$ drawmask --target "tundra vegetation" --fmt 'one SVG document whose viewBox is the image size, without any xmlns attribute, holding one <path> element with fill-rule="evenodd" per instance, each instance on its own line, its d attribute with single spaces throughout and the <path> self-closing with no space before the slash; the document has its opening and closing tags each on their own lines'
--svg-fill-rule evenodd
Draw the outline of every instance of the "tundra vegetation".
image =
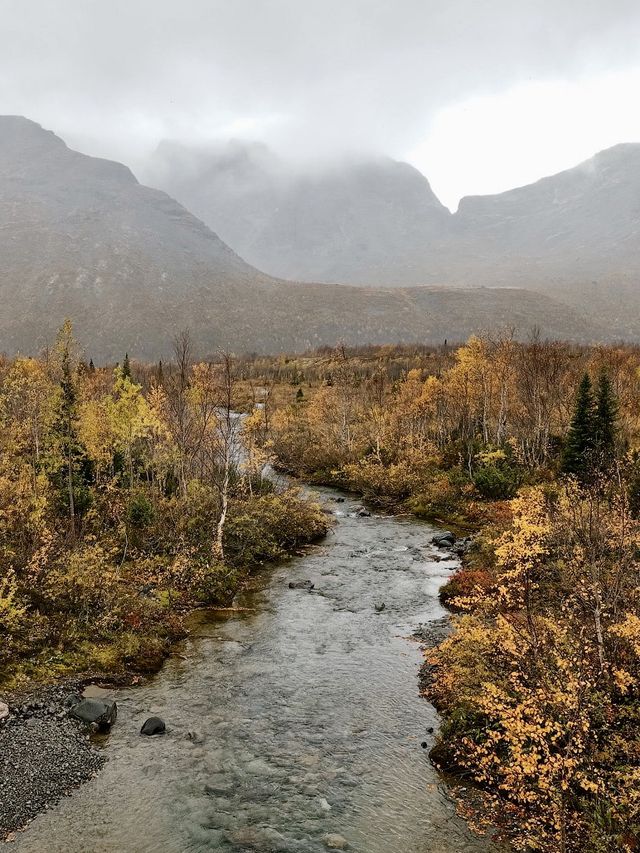
<svg viewBox="0 0 640 853">
<path fill-rule="evenodd" d="M 307 356 L 247 359 L 240 365 L 247 394 L 262 402 L 246 423 L 251 438 L 285 470 L 310 480 L 351 488 L 382 507 L 405 511 L 475 531 L 474 544 L 441 596 L 455 612 L 451 633 L 437 648 L 427 651 L 428 695 L 443 713 L 443 727 L 432 755 L 435 762 L 477 785 L 492 814 L 497 814 L 515 849 L 581 853 L 640 850 L 640 349 L 629 346 L 582 347 L 543 340 L 535 333 L 526 344 L 510 337 L 475 337 L 456 348 L 389 347 L 325 350 Z"/>
<path fill-rule="evenodd" d="M 282 557 L 327 532 L 327 515 L 292 489 L 278 490 L 262 474 L 267 457 L 257 443 L 238 454 L 241 421 L 233 414 L 239 394 L 234 362 L 227 353 L 205 362 L 195 362 L 188 334 L 177 336 L 173 362 L 151 368 L 132 363 L 127 355 L 120 366 L 97 368 L 79 358 L 70 325 L 66 323 L 53 346 L 39 358 L 0 359 L 0 685 L 18 687 L 30 678 L 51 678 L 75 672 L 135 672 L 156 668 L 173 640 L 184 633 L 183 615 L 193 606 L 226 605 L 251 571 L 264 562 Z"/>
</svg>

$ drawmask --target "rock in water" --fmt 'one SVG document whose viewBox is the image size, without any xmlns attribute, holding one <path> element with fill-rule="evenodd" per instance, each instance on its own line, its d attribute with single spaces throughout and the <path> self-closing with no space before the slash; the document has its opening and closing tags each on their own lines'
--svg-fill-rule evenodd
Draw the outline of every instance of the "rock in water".
<svg viewBox="0 0 640 853">
<path fill-rule="evenodd" d="M 310 590 L 314 589 L 314 584 L 309 580 L 304 580 L 300 581 L 293 581 L 289 583 L 289 589 L 305 589 Z"/>
<path fill-rule="evenodd" d="M 85 723 L 90 724 L 95 724 L 101 728 L 111 728 L 117 717 L 117 706 L 115 702 L 108 700 L 104 701 L 96 699 L 85 699 L 71 709 L 70 714 Z"/>
<path fill-rule="evenodd" d="M 140 732 L 141 735 L 151 736 L 165 733 L 166 729 L 165 723 L 160 717 L 154 716 L 147 719 L 143 725 Z"/>
<path fill-rule="evenodd" d="M 342 836 L 336 833 L 332 833 L 325 836 L 324 841 L 327 848 L 331 849 L 340 850 L 344 850 L 348 848 L 348 843 L 346 839 Z"/>
<path fill-rule="evenodd" d="M 453 533 L 447 531 L 440 534 L 437 534 L 432 537 L 432 543 L 439 547 L 452 547 L 455 541 L 455 537 Z"/>
</svg>

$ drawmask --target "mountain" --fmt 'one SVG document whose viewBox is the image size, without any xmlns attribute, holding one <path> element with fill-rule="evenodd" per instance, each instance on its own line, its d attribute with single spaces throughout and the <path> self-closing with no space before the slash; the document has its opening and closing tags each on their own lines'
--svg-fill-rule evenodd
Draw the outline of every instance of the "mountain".
<svg viewBox="0 0 640 853">
<path fill-rule="evenodd" d="M 21 117 L 0 117 L 0 350 L 32 352 L 50 342 L 65 317 L 71 317 L 87 353 L 95 359 L 117 359 L 126 350 L 143 359 L 168 355 L 175 332 L 189 327 L 198 350 L 208 353 L 221 346 L 238 351 L 300 350 L 343 340 L 350 343 L 459 340 L 478 330 L 515 325 L 523 335 L 536 323 L 547 335 L 589 340 L 603 335 L 599 326 L 547 297 L 516 289 L 454 292 L 439 288 L 373 289 L 321 284 L 301 284 L 272 278 L 245 262 L 202 222 L 164 192 L 142 186 L 124 165 L 73 152 L 56 135 Z"/>
<path fill-rule="evenodd" d="M 429 248 L 447 236 L 451 214 L 437 199 L 426 178 L 410 165 L 382 157 L 362 160 L 351 158 L 306 172 L 282 161 L 262 145 L 234 141 L 207 149 L 195 149 L 165 141 L 159 146 L 145 173 L 146 180 L 170 193 L 206 222 L 248 262 L 276 276 L 307 281 L 333 281 L 361 284 L 393 284 L 393 267 L 403 266 L 402 282 L 422 284 L 418 265 L 428 256 Z"/>
<path fill-rule="evenodd" d="M 340 281 L 356 285 L 403 286 L 433 284 L 449 286 L 524 287 L 551 294 L 606 319 L 612 335 L 636 337 L 640 313 L 640 292 L 636 285 L 640 272 L 640 144 L 618 145 L 569 170 L 524 187 L 495 195 L 464 198 L 453 216 L 438 201 L 425 178 L 409 165 L 384 159 L 347 162 L 306 175 L 278 161 L 263 148 L 236 143 L 203 153 L 167 143 L 160 146 L 149 168 L 152 180 L 169 190 L 219 233 L 246 258 L 272 274 L 295 276 L 299 280 Z"/>
</svg>

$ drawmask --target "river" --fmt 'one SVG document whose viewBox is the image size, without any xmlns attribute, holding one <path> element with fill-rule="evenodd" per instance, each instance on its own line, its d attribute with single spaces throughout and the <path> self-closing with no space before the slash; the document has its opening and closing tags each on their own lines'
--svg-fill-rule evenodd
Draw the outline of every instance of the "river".
<svg viewBox="0 0 640 853">
<path fill-rule="evenodd" d="M 10 847 L 17 853 L 65 853 L 77 849 L 96 853 L 203 853 L 207 851 L 294 851 L 316 853 L 326 850 L 329 837 L 358 853 L 478 853 L 491 849 L 488 841 L 474 837 L 456 812 L 421 743 L 434 741 L 427 729 L 437 727 L 437 713 L 418 693 L 419 647 L 406 638 L 415 626 L 444 616 L 436 594 L 456 563 L 433 560 L 432 526 L 406 517 L 357 517 L 355 500 L 337 503 L 338 491 L 314 489 L 338 516 L 334 532 L 308 553 L 262 573 L 235 603 L 247 611 L 198 617 L 191 635 L 157 674 L 142 686 L 114 692 L 120 715 L 111 733 L 101 745 L 109 759 L 102 773 L 37 819 Z M 167 720 L 167 735 L 147 739 L 138 734 L 143 721 L 154 713 Z M 316 591 L 290 590 L 289 580 L 312 579 Z"/>
</svg>

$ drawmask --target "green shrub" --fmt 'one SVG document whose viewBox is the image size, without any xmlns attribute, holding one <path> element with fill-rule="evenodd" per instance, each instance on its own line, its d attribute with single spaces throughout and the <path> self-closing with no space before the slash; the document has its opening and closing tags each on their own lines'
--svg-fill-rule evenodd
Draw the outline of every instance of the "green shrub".
<svg viewBox="0 0 640 853">
<path fill-rule="evenodd" d="M 135 493 L 129 500 L 126 510 L 127 523 L 135 529 L 140 530 L 146 528 L 152 524 L 155 518 L 155 513 L 154 506 L 144 493 Z"/>
<path fill-rule="evenodd" d="M 474 485 L 483 498 L 494 500 L 505 500 L 515 497 L 519 484 L 519 476 L 515 470 L 505 465 L 488 464 L 480 467 L 473 477 Z"/>
</svg>

